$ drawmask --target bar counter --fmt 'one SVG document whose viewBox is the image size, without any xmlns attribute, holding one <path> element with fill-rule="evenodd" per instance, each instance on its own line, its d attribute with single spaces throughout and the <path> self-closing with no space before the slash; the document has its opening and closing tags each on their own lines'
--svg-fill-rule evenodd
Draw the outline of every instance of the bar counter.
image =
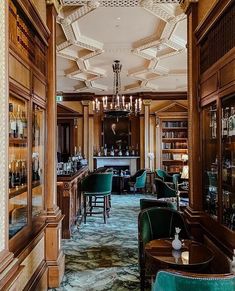
<svg viewBox="0 0 235 291">
<path fill-rule="evenodd" d="M 62 239 L 69 239 L 71 236 L 71 230 L 72 226 L 76 224 L 79 220 L 83 219 L 82 218 L 83 198 L 80 189 L 80 183 L 83 178 L 88 174 L 88 166 L 82 166 L 78 171 L 71 175 L 61 175 L 57 176 L 57 199 L 58 205 L 65 216 L 62 223 Z"/>
</svg>

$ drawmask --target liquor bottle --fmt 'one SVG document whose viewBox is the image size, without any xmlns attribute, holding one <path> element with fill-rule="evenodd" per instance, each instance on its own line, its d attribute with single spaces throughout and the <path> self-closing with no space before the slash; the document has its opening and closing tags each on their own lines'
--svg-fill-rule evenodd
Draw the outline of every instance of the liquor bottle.
<svg viewBox="0 0 235 291">
<path fill-rule="evenodd" d="M 24 138 L 24 126 L 23 113 L 22 109 L 19 107 L 19 123 L 18 130 L 19 138 Z"/>
<path fill-rule="evenodd" d="M 216 132 L 217 128 L 216 119 L 216 112 L 213 110 L 212 109 L 211 116 L 211 137 L 212 139 L 216 138 L 217 133 Z"/>
<path fill-rule="evenodd" d="M 232 114 L 233 118 L 232 116 L 233 124 L 233 128 L 232 135 L 235 136 L 235 109 L 233 106 L 233 116 Z"/>
<path fill-rule="evenodd" d="M 21 112 L 20 105 L 17 106 L 16 121 L 16 137 L 18 138 L 22 138 L 23 134 L 23 126 L 21 118 Z"/>
<path fill-rule="evenodd" d="M 105 143 L 104 148 L 104 156 L 107 156 L 107 145 Z"/>
<path fill-rule="evenodd" d="M 227 137 L 228 135 L 228 122 L 229 112 L 229 108 L 227 107 L 224 109 L 222 109 L 222 135 L 223 137 Z"/>
<path fill-rule="evenodd" d="M 235 108 L 233 107 L 231 107 L 231 113 L 228 120 L 229 128 L 229 136 L 235 136 Z"/>
<path fill-rule="evenodd" d="M 125 155 L 128 156 L 129 156 L 129 150 L 127 145 Z"/>
<path fill-rule="evenodd" d="M 24 111 L 22 111 L 22 117 L 23 131 L 23 138 L 27 138 L 27 125 L 26 112 Z"/>
<path fill-rule="evenodd" d="M 9 137 L 12 138 L 16 138 L 17 136 L 16 132 L 17 128 L 17 124 L 16 117 L 14 109 L 14 105 L 15 104 L 11 103 L 9 105 L 10 116 L 9 125 L 10 125 L 9 132 Z"/>
</svg>

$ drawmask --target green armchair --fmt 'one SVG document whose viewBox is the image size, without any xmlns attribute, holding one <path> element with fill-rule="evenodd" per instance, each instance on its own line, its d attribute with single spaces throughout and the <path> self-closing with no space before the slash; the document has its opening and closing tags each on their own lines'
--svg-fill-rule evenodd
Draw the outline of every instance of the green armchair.
<svg viewBox="0 0 235 291">
<path fill-rule="evenodd" d="M 235 290 L 235 274 L 220 274 L 213 275 L 205 274 L 197 274 L 182 272 L 177 272 L 169 270 L 164 271 L 159 271 L 156 277 L 155 283 L 153 284 L 152 291 L 189 291 L 187 290 L 194 291 L 230 291 Z"/>
<path fill-rule="evenodd" d="M 139 264 L 141 284 L 141 290 L 144 290 L 145 280 L 145 276 L 151 276 L 155 275 L 157 270 L 153 273 L 153 269 L 152 269 L 147 257 L 145 255 L 145 245 L 150 241 L 155 239 L 166 238 L 170 238 L 174 237 L 175 231 L 175 227 L 181 227 L 180 238 L 185 239 L 191 238 L 189 233 L 183 217 L 179 212 L 173 209 L 168 208 L 164 207 L 153 207 L 145 210 L 141 211 L 138 217 L 138 234 L 139 256 Z"/>
<path fill-rule="evenodd" d="M 104 223 L 106 223 L 106 217 L 109 217 L 109 210 L 110 208 L 109 203 L 112 187 L 112 183 L 113 173 L 111 172 L 105 172 L 103 173 L 93 173 L 89 175 L 82 180 L 81 188 L 84 196 L 84 223 L 86 223 L 87 214 L 97 214 L 102 213 L 104 218 Z M 102 208 L 102 212 L 93 212 L 92 209 L 97 207 Z M 97 198 L 101 198 L 102 200 L 102 205 L 98 204 L 97 206 Z M 89 211 L 87 211 L 87 202 L 89 202 Z M 93 200 L 94 197 L 94 202 Z"/>
<path fill-rule="evenodd" d="M 129 184 L 130 187 L 133 187 L 134 191 L 135 194 L 136 190 L 137 189 L 141 189 L 145 188 L 146 182 L 147 173 L 145 169 L 140 169 L 142 170 L 137 171 L 134 175 L 130 177 Z"/>
<path fill-rule="evenodd" d="M 158 178 L 165 182 L 169 182 L 173 183 L 173 176 L 168 174 L 167 172 L 161 169 L 157 169 L 156 171 L 157 177 Z"/>
<path fill-rule="evenodd" d="M 176 197 L 176 189 L 171 188 L 169 185 L 160 179 L 156 178 L 155 181 L 156 191 L 158 200 L 159 198 L 163 198 Z"/>
<path fill-rule="evenodd" d="M 155 207 L 167 207 L 172 209 L 176 209 L 176 205 L 175 207 L 174 203 L 167 201 L 163 201 L 155 199 L 154 199 L 142 198 L 144 199 L 140 199 L 140 209 L 141 211 L 148 208 Z"/>
</svg>

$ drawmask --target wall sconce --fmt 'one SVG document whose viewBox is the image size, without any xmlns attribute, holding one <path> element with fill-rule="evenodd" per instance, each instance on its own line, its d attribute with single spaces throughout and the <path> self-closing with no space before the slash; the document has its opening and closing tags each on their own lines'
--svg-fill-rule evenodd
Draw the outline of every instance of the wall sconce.
<svg viewBox="0 0 235 291">
<path fill-rule="evenodd" d="M 74 118 L 74 128 L 78 128 L 78 118 Z"/>
</svg>

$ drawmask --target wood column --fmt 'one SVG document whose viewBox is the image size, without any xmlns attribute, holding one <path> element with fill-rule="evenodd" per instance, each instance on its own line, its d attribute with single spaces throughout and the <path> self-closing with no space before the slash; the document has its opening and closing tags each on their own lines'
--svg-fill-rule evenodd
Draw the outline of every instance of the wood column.
<svg viewBox="0 0 235 291">
<path fill-rule="evenodd" d="M 48 266 L 48 284 L 50 288 L 59 287 L 61 281 L 64 273 L 64 255 L 61 249 L 61 224 L 63 217 L 60 210 L 57 205 L 57 190 L 56 181 L 57 183 L 56 169 L 57 137 L 56 131 L 57 127 L 56 92 L 56 22 L 57 12 L 55 7 L 53 1 L 48 1 L 47 12 L 47 25 L 50 32 L 48 52 L 48 84 L 47 107 L 47 120 L 46 169 L 46 213 L 47 218 L 46 237 L 46 259 Z"/>
<path fill-rule="evenodd" d="M 151 100 L 145 99 L 147 100 L 143 100 L 144 110 L 144 168 L 150 168 L 148 155 L 150 148 L 150 108 Z"/>
<path fill-rule="evenodd" d="M 17 276 L 23 267 L 19 267 L 18 260 L 14 258 L 13 253 L 9 252 L 8 239 L 9 234 L 8 213 L 8 204 L 9 200 L 8 187 L 8 147 L 9 143 L 8 138 L 8 98 L 9 94 L 8 85 L 8 1 L 0 0 L 0 73 L 0 130 L 1 134 L 0 151 L 1 158 L 0 177 L 0 250 L 0 290 L 6 290 L 8 284 L 11 284 L 15 289 L 17 285 Z"/>
<path fill-rule="evenodd" d="M 200 148 L 201 144 L 200 121 L 199 89 L 199 51 L 194 32 L 198 25 L 198 6 L 197 1 L 192 2 L 190 1 L 183 1 L 182 7 L 187 15 L 187 32 L 188 34 L 187 39 L 188 61 L 188 142 L 189 164 L 189 205 L 185 212 L 187 218 L 191 225 L 191 230 L 195 237 L 197 236 L 200 215 L 203 215 L 202 208 L 202 160 Z"/>
<path fill-rule="evenodd" d="M 88 159 L 89 147 L 89 101 L 82 101 L 83 109 L 83 153 L 86 159 L 87 157 Z"/>
<path fill-rule="evenodd" d="M 89 115 L 89 143 L 88 147 L 89 152 L 88 157 L 88 162 L 89 168 L 92 172 L 94 169 L 93 161 L 94 145 L 94 115 Z"/>
</svg>

